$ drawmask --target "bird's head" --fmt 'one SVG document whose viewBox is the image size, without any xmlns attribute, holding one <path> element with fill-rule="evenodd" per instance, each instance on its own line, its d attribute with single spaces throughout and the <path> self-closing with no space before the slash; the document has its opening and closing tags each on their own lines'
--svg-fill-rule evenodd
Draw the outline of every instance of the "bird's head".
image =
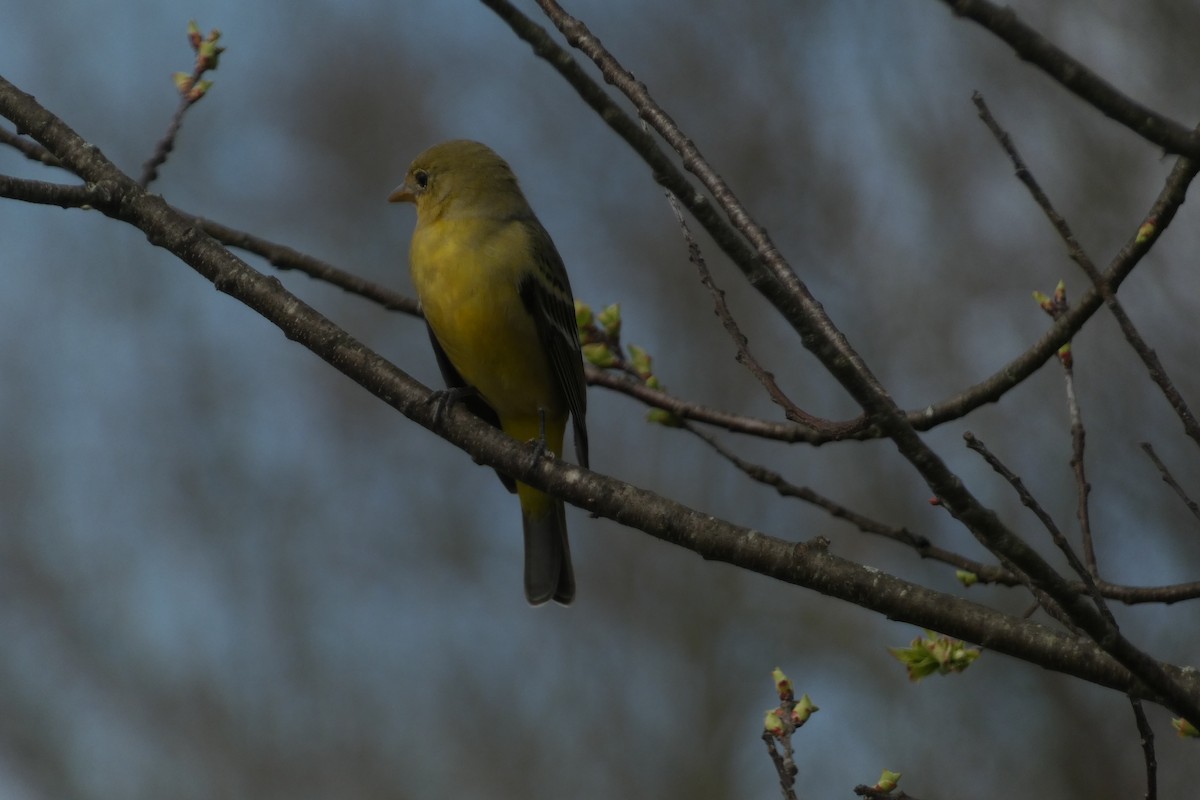
<svg viewBox="0 0 1200 800">
<path fill-rule="evenodd" d="M 486 145 L 471 140 L 453 140 L 438 144 L 421 153 L 411 164 L 402 183 L 388 197 L 389 202 L 412 202 L 417 206 L 418 220 L 427 222 L 447 216 L 513 216 L 522 213 L 529 207 L 508 164 Z"/>
</svg>

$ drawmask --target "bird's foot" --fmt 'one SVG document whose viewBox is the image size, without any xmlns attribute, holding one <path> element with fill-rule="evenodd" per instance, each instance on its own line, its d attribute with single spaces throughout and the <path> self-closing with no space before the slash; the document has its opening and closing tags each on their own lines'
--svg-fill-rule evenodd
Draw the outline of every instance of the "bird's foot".
<svg viewBox="0 0 1200 800">
<path fill-rule="evenodd" d="M 530 440 L 532 447 L 532 458 L 531 463 L 534 464 L 552 454 L 546 442 L 545 410 L 539 410 L 539 417 L 540 421 L 539 434 L 537 438 Z"/>
<path fill-rule="evenodd" d="M 435 405 L 433 423 L 434 427 L 440 426 L 446 414 L 451 406 L 465 398 L 478 394 L 473 387 L 452 387 L 444 390 L 434 390 L 427 402 Z"/>
</svg>

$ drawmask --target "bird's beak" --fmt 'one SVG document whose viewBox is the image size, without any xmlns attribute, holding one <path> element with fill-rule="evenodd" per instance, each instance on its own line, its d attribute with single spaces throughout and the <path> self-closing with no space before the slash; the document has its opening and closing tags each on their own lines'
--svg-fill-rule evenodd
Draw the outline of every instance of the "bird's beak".
<svg viewBox="0 0 1200 800">
<path fill-rule="evenodd" d="M 405 181 L 393 191 L 387 198 L 388 202 L 394 203 L 401 202 L 415 202 L 415 197 L 414 193 Z"/>
</svg>

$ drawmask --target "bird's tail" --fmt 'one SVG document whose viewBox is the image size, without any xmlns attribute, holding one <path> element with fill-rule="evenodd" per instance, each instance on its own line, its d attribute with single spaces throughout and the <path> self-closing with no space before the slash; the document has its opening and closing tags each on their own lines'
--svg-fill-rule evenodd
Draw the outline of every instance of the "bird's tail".
<svg viewBox="0 0 1200 800">
<path fill-rule="evenodd" d="M 527 601 L 533 605 L 540 605 L 552 599 L 563 605 L 569 605 L 575 597 L 575 583 L 569 548 L 564 505 L 561 501 L 523 484 L 517 483 L 517 489 L 521 503 L 525 550 L 524 578 Z"/>
</svg>

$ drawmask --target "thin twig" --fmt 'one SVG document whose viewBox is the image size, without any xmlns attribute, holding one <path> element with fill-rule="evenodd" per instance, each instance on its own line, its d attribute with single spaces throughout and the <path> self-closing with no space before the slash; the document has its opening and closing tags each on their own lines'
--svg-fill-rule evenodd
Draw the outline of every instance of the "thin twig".
<svg viewBox="0 0 1200 800">
<path fill-rule="evenodd" d="M 774 422 L 715 409 L 679 398 L 661 389 L 652 388 L 625 375 L 585 365 L 585 374 L 589 383 L 614 390 L 634 398 L 650 406 L 667 411 L 683 419 L 713 425 L 729 431 L 787 443 L 805 442 L 816 444 L 829 441 L 826 435 L 817 433 L 793 423 Z"/>
<path fill-rule="evenodd" d="M 829 429 L 834 423 L 816 417 L 806 412 L 788 398 L 776 381 L 774 375 L 763 367 L 750 351 L 748 340 L 733 316 L 725 300 L 725 292 L 716 285 L 699 246 L 692 234 L 676 198 L 671 192 L 667 190 L 666 197 L 683 235 L 691 261 L 699 273 L 702 285 L 708 290 L 713 300 L 715 312 L 737 350 L 736 360 L 747 368 L 762 385 L 774 403 L 781 408 L 788 419 L 819 431 Z"/>
<path fill-rule="evenodd" d="M 797 800 L 795 789 L 796 771 L 790 739 L 778 744 L 775 737 L 769 732 L 763 732 L 762 738 L 765 743 L 779 779 L 782 795 L 787 800 Z"/>
<path fill-rule="evenodd" d="M 1155 739 L 1153 730 L 1149 723 L 1141 701 L 1131 696 L 1129 699 L 1139 734 L 1146 770 L 1146 788 L 1145 800 L 1157 800 L 1157 762 L 1154 743 Z"/>
<path fill-rule="evenodd" d="M 62 166 L 61 162 L 41 145 L 18 134 L 4 129 L 0 129 L 0 144 L 4 144 L 12 147 L 29 159 L 49 166 L 58 167 Z"/>
<path fill-rule="evenodd" d="M 1165 463 L 1158 457 L 1151 444 L 1143 441 L 1140 446 L 1159 470 L 1162 480 L 1174 490 L 1194 516 L 1200 519 L 1200 507 L 1187 493 L 1175 479 Z"/>
<path fill-rule="evenodd" d="M 1115 621 L 1098 589 L 1091 573 L 1079 558 L 1057 525 L 1024 484 L 1021 478 L 1012 471 L 989 450 L 986 445 L 971 433 L 967 432 L 963 435 L 968 448 L 978 453 L 992 469 L 1007 481 L 1017 494 L 1022 504 L 1031 510 L 1050 535 L 1053 542 L 1063 554 L 1071 568 L 1079 576 L 1100 613 L 1115 635 L 1117 629 Z"/>
<path fill-rule="evenodd" d="M 1129 586 L 1110 583 L 1106 581 L 1097 581 L 1096 585 L 1105 598 L 1129 605 L 1148 603 L 1171 604 L 1200 598 L 1200 582 L 1194 582 L 1148 587 Z"/>
<path fill-rule="evenodd" d="M 211 236 L 226 245 L 261 256 L 277 269 L 301 272 L 315 279 L 329 283 L 348 292 L 378 303 L 386 309 L 398 311 L 415 316 L 420 316 L 419 304 L 415 299 L 376 283 L 372 282 L 287 246 L 267 240 L 201 217 L 192 217 L 193 221 Z"/>
<path fill-rule="evenodd" d="M 87 208 L 98 195 L 94 186 L 63 184 L 35 180 L 18 178 L 6 175 L 0 175 L 0 197 L 36 204 L 56 206 L 62 208 Z"/>
<path fill-rule="evenodd" d="M 181 128 L 184 117 L 193 104 L 184 94 L 180 100 L 164 134 L 158 142 L 152 155 L 143 165 L 142 173 L 138 181 L 139 185 L 146 189 L 158 176 L 158 169 L 164 165 L 174 148 L 176 139 Z"/>
<path fill-rule="evenodd" d="M 221 33 L 214 29 L 205 37 L 193 21 L 188 25 L 188 41 L 196 55 L 192 73 L 177 73 L 175 83 L 180 96 L 180 101 L 164 135 L 157 144 L 154 152 L 145 163 L 138 183 L 144 190 L 157 178 L 159 168 L 165 163 L 173 149 L 185 115 L 207 92 L 212 81 L 202 80 L 203 75 L 217 68 L 220 55 L 225 48 L 216 45 Z"/>
<path fill-rule="evenodd" d="M 871 798 L 878 800 L 918 800 L 920 799 L 901 790 L 883 790 L 861 784 L 853 787 L 853 792 L 860 797 Z"/>
<path fill-rule="evenodd" d="M 988 565 L 936 546 L 925 536 L 914 533 L 906 528 L 887 525 L 852 510 L 807 487 L 799 486 L 788 481 L 775 471 L 744 459 L 731 451 L 712 435 L 689 425 L 684 428 L 699 438 L 726 460 L 754 481 L 772 487 L 783 497 L 794 498 L 810 504 L 828 513 L 832 518 L 845 520 L 864 533 L 880 536 L 911 548 L 920 556 L 975 574 L 983 582 L 1012 586 L 1023 584 L 1010 571 L 998 566 Z"/>
<path fill-rule="evenodd" d="M 748 369 L 766 390 L 772 401 L 782 408 L 788 418 L 797 421 L 808 415 L 787 397 L 775 380 L 774 375 L 763 367 L 749 350 L 748 340 L 734 318 L 725 300 L 725 291 L 716 285 L 699 246 L 689 228 L 674 194 L 668 191 L 665 195 L 678 224 L 687 247 L 689 259 L 699 273 L 702 285 L 710 292 L 714 305 L 714 310 L 737 350 L 736 360 Z"/>
<path fill-rule="evenodd" d="M 1076 483 L 1077 510 L 1083 553 L 1083 560 L 1092 579 L 1098 578 L 1099 574 L 1090 522 L 1089 499 L 1091 488 L 1086 476 L 1085 448 L 1086 434 L 1073 377 L 1073 367 L 1070 359 L 1063 362 L 1066 397 L 1067 401 L 1072 445 L 1072 453 L 1070 461 Z"/>
</svg>

